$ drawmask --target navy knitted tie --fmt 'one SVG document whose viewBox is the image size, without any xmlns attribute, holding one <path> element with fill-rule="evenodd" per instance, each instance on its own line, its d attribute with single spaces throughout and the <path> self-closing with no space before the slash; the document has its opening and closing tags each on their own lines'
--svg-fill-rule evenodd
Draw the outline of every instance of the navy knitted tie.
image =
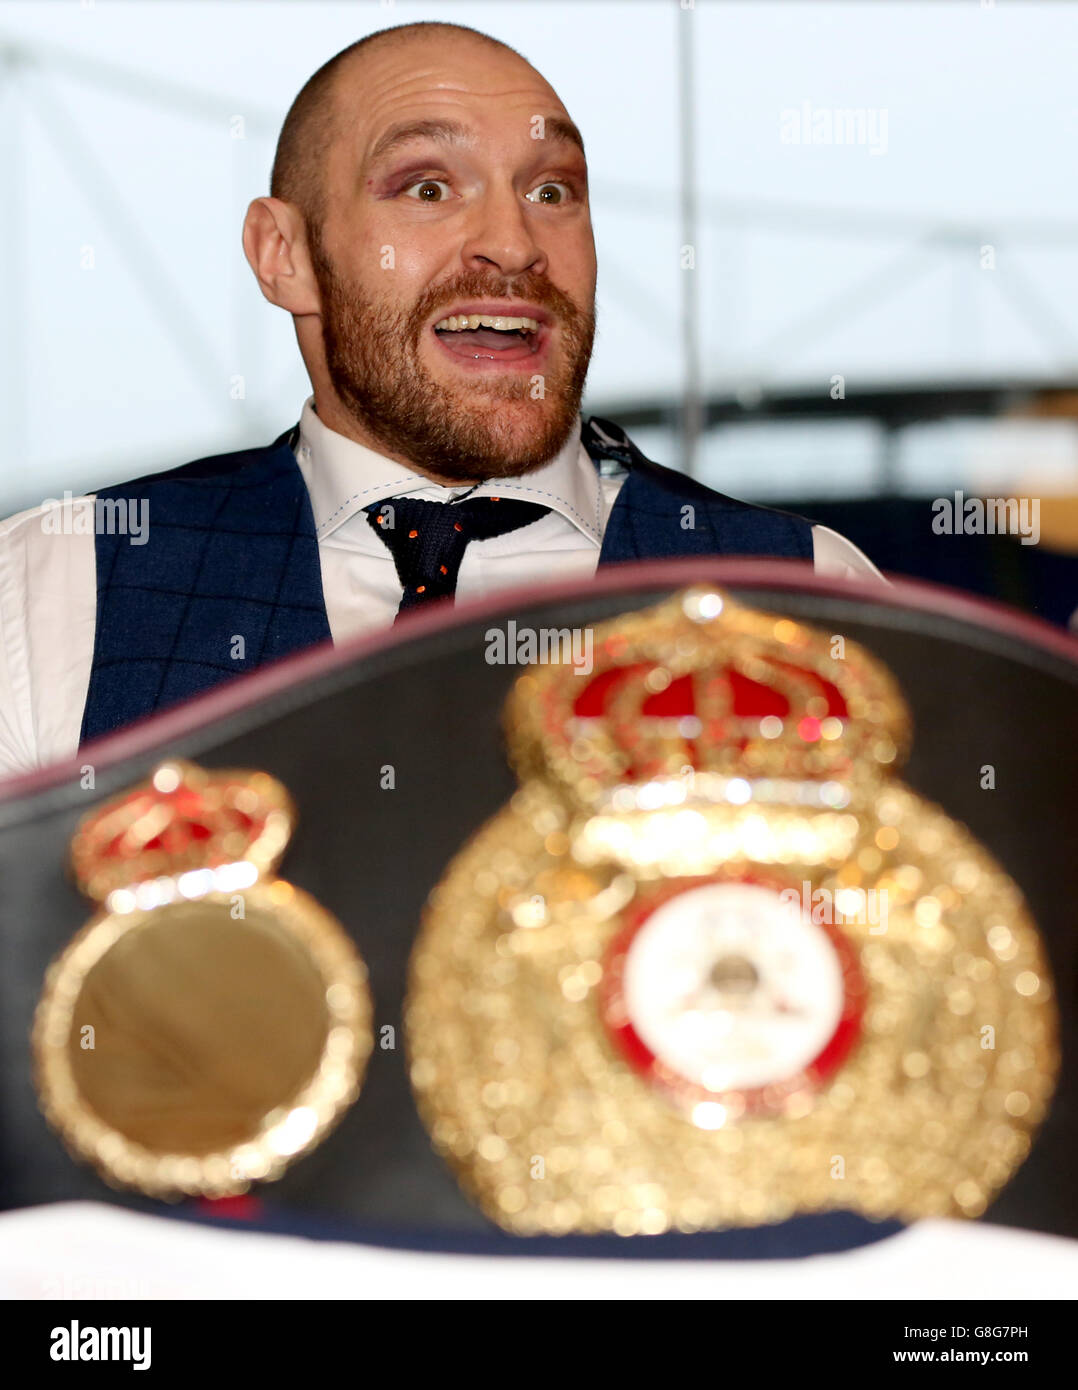
<svg viewBox="0 0 1078 1390">
<path fill-rule="evenodd" d="M 408 497 L 400 497 L 373 504 L 365 509 L 369 523 L 391 552 L 404 591 L 397 618 L 408 608 L 454 594 L 460 565 L 469 542 L 505 534 L 534 522 L 549 512 L 549 508 L 523 500 L 488 497 L 468 499 L 453 503 L 432 502 Z"/>
</svg>

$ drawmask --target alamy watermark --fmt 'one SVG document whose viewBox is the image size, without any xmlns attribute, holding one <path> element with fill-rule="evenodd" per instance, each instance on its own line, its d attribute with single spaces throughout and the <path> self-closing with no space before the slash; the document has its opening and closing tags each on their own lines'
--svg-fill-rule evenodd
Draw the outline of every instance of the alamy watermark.
<svg viewBox="0 0 1078 1390">
<path fill-rule="evenodd" d="M 872 936 L 886 933 L 888 918 L 888 894 L 886 889 L 866 889 L 854 887 L 840 887 L 834 890 L 822 887 L 815 888 L 807 879 L 799 888 L 785 888 L 779 895 L 782 901 L 799 909 L 803 915 L 816 924 L 838 925 L 847 924 L 865 925 Z"/>
<path fill-rule="evenodd" d="M 113 1361 L 130 1362 L 133 1370 L 140 1371 L 151 1367 L 151 1327 L 105 1327 L 85 1326 L 73 1319 L 68 1325 L 54 1327 L 51 1332 L 50 1358 L 55 1361 Z"/>
<path fill-rule="evenodd" d="M 147 498 L 129 498 L 75 497 L 69 489 L 61 499 L 45 499 L 41 516 L 41 528 L 47 534 L 82 535 L 126 535 L 131 545 L 144 545 L 148 539 L 149 515 L 149 502 Z"/>
<path fill-rule="evenodd" d="M 1040 518 L 1039 498 L 966 498 L 962 491 L 955 491 L 953 498 L 943 497 L 932 501 L 933 520 L 930 527 L 936 535 L 948 534 L 985 535 L 1006 534 L 1019 536 L 1022 545 L 1036 545 L 1040 536 Z"/>
<path fill-rule="evenodd" d="M 533 628 L 518 625 L 515 620 L 510 619 L 504 628 L 491 628 L 484 633 L 487 644 L 485 658 L 488 665 L 564 664 L 572 666 L 575 675 L 589 675 L 593 668 L 593 633 L 591 628 Z"/>
<path fill-rule="evenodd" d="M 816 107 L 805 99 L 798 107 L 784 108 L 780 111 L 780 141 L 785 144 L 823 146 L 857 146 L 867 148 L 872 155 L 886 154 L 888 145 L 888 108 L 850 108 Z"/>
</svg>

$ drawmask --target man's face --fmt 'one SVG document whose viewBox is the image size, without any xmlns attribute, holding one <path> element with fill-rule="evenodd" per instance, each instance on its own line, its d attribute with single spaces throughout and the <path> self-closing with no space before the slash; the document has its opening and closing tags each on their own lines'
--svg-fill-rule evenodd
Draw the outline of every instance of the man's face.
<svg viewBox="0 0 1078 1390">
<path fill-rule="evenodd" d="M 338 84 L 339 134 L 327 154 L 327 214 L 321 234 L 312 228 L 312 257 L 322 299 L 322 333 L 329 375 L 343 407 L 384 450 L 447 482 L 521 475 L 550 460 L 566 442 L 579 409 L 594 336 L 595 261 L 584 154 L 568 135 L 572 125 L 552 89 L 520 59 L 474 41 L 453 39 L 378 48 Z M 521 328 L 460 328 L 462 314 L 530 319 Z"/>
</svg>

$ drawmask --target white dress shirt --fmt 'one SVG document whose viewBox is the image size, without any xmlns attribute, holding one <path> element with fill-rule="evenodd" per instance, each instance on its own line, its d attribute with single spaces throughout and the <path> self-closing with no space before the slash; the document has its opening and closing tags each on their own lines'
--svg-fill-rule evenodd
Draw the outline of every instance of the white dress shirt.
<svg viewBox="0 0 1078 1390">
<path fill-rule="evenodd" d="M 58 528 L 53 501 L 0 521 L 0 778 L 74 756 L 77 750 L 93 655 L 96 617 L 96 560 L 93 534 Z M 425 500 L 447 501 L 470 489 L 442 487 L 326 427 L 316 415 L 312 396 L 304 404 L 295 448 L 297 462 L 309 490 L 316 529 L 328 622 L 334 642 L 391 625 L 403 594 L 392 556 L 368 523 L 364 507 L 403 493 Z M 457 596 L 469 599 L 546 580 L 587 579 L 595 573 L 606 524 L 625 475 L 601 476 L 581 443 L 579 418 L 567 444 L 552 461 L 525 477 L 480 484 L 469 495 L 523 498 L 549 507 L 549 514 L 509 534 L 469 543 L 458 574 Z M 878 571 L 856 547 L 829 528 L 812 527 L 816 574 L 883 580 Z M 89 498 L 76 498 L 69 504 L 72 514 Z"/>
</svg>

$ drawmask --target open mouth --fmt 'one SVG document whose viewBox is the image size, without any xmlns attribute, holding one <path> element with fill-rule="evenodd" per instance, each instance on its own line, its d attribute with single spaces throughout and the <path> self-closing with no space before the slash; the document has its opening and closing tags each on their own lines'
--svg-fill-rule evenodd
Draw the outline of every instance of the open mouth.
<svg viewBox="0 0 1078 1390">
<path fill-rule="evenodd" d="M 537 358 L 549 335 L 548 327 L 532 318 L 500 315 L 463 314 L 449 316 L 434 325 L 433 332 L 443 349 L 459 360 L 479 366 L 494 364 L 508 365 Z"/>
</svg>

